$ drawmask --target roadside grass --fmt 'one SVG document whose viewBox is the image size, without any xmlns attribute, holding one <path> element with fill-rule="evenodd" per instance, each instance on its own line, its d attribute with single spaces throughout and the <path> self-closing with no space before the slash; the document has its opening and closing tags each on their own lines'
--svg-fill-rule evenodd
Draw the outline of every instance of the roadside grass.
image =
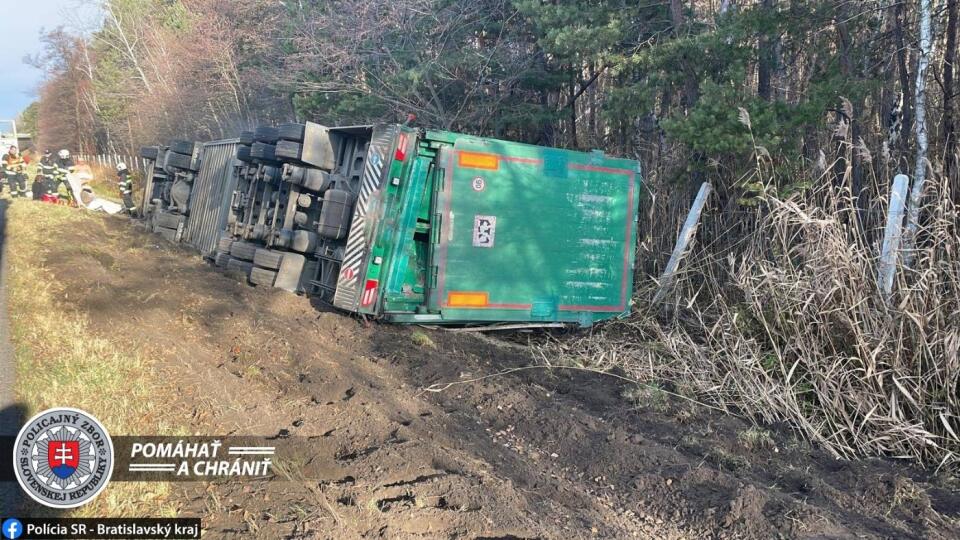
<svg viewBox="0 0 960 540">
<path fill-rule="evenodd" d="M 410 336 L 411 341 L 418 347 L 423 348 L 437 349 L 437 346 L 430 336 L 423 332 L 418 330 L 411 333 Z"/>
<path fill-rule="evenodd" d="M 98 197 L 115 202 L 120 202 L 120 198 L 118 192 L 116 171 L 113 167 L 100 165 L 96 163 L 87 163 L 91 170 L 93 177 L 87 184 L 94 192 Z"/>
<path fill-rule="evenodd" d="M 171 406 L 157 389 L 163 386 L 152 366 L 150 356 L 127 343 L 91 332 L 86 314 L 72 309 L 64 300 L 70 294 L 45 265 L 42 256 L 45 250 L 83 251 L 88 246 L 63 244 L 51 231 L 76 227 L 105 217 L 73 208 L 17 200 L 8 206 L 7 229 L 8 298 L 12 338 L 17 364 L 16 398 L 27 407 L 28 417 L 49 407 L 70 406 L 88 411 L 101 421 L 112 435 L 140 434 L 175 435 L 184 433 L 172 418 Z M 69 513 L 73 516 L 174 516 L 176 508 L 167 498 L 171 487 L 166 483 L 113 482 L 91 503 Z M 105 243 L 110 239 L 103 237 L 96 240 Z"/>
<path fill-rule="evenodd" d="M 771 432 L 768 430 L 755 426 L 738 433 L 737 438 L 739 443 L 750 451 L 757 450 L 774 449 L 776 445 Z"/>
</svg>

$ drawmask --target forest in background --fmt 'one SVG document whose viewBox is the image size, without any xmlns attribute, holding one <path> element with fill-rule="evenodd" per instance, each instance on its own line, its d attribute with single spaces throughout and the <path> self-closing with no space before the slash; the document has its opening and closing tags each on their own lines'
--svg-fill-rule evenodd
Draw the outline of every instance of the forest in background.
<svg viewBox="0 0 960 540">
<path fill-rule="evenodd" d="M 958 0 L 843 0 L 835 2 L 772 0 L 291 0 L 102 0 L 102 25 L 79 35 L 59 28 L 44 35 L 45 53 L 30 60 L 46 72 L 39 99 L 29 110 L 41 146 L 85 153 L 136 153 L 137 147 L 178 138 L 212 139 L 235 136 L 244 128 L 293 120 L 343 126 L 416 117 L 421 126 L 581 150 L 597 149 L 642 161 L 647 196 L 643 210 L 634 316 L 584 337 L 545 347 L 544 359 L 622 371 L 635 379 L 766 423 L 785 422 L 840 457 L 885 454 L 956 469 L 960 457 L 960 259 L 956 76 Z M 913 207 L 919 210 L 917 242 L 900 266 L 892 298 L 876 287 L 877 261 L 891 183 L 897 172 L 916 178 L 921 171 L 928 179 Z M 652 301 L 652 292 L 697 187 L 706 180 L 716 189 L 667 307 Z M 925 10 L 930 32 L 928 54 L 920 54 Z"/>
<path fill-rule="evenodd" d="M 102 25 L 83 35 L 56 28 L 44 35 L 45 52 L 31 61 L 45 70 L 46 78 L 33 111 L 41 147 L 65 147 L 81 153 L 134 153 L 139 146 L 174 137 L 205 139 L 234 136 L 243 128 L 289 120 L 308 120 L 335 125 L 401 120 L 413 112 L 421 125 L 564 148 L 601 149 L 617 155 L 639 158 L 658 181 L 696 184 L 708 177 L 722 189 L 740 187 L 739 200 L 769 189 L 782 192 L 805 187 L 795 172 L 810 167 L 830 168 L 864 198 L 879 191 L 873 183 L 888 183 L 894 172 L 913 170 L 913 91 L 917 66 L 919 1 L 847 0 L 842 2 L 701 0 L 404 0 L 271 2 L 264 0 L 104 0 Z M 957 50 L 957 0 L 933 1 L 933 45 L 927 99 L 932 167 L 956 177 L 956 86 L 953 67 Z M 755 148 L 776 167 L 776 179 L 746 179 L 755 163 Z M 741 122 L 740 108 L 750 114 L 750 130 Z"/>
</svg>

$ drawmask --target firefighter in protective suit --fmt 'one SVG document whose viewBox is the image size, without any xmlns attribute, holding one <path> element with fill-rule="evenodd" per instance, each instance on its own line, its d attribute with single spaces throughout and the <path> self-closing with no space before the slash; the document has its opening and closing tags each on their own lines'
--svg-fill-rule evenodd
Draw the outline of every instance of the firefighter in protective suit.
<svg viewBox="0 0 960 540">
<path fill-rule="evenodd" d="M 48 149 L 44 151 L 38 166 L 40 182 L 41 195 L 34 193 L 34 199 L 44 195 L 51 197 L 56 196 L 57 186 L 55 179 L 56 167 L 56 161 L 51 151 Z"/>
<path fill-rule="evenodd" d="M 134 216 L 137 209 L 133 201 L 132 196 L 133 183 L 128 169 L 125 163 L 121 162 L 116 165 L 118 177 L 118 187 L 125 209 L 130 216 Z"/>
<path fill-rule="evenodd" d="M 55 162 L 54 177 L 56 189 L 59 193 L 59 188 L 61 184 L 65 187 L 66 195 L 60 194 L 60 197 L 63 202 L 70 204 L 74 202 L 74 195 L 71 187 L 66 177 L 68 173 L 72 173 L 75 165 L 68 149 L 63 149 L 58 152 L 58 157 Z"/>
<path fill-rule="evenodd" d="M 4 171 L 9 187 L 11 193 L 11 197 L 15 198 L 27 196 L 26 182 L 25 163 L 16 146 L 11 146 L 7 154 L 3 155 L 3 165 Z"/>
<path fill-rule="evenodd" d="M 51 151 L 47 148 L 44 152 L 39 163 L 39 173 L 43 178 L 44 192 L 49 195 L 55 194 L 56 186 L 55 178 L 56 168 L 56 160 Z"/>
</svg>

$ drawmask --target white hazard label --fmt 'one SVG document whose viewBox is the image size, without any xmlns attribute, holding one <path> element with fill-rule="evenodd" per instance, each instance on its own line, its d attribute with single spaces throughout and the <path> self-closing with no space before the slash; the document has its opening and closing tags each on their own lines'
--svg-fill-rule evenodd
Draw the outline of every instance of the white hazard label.
<svg viewBox="0 0 960 540">
<path fill-rule="evenodd" d="M 473 237 L 473 247 L 490 248 L 494 247 L 496 223 L 496 217 L 492 216 L 476 215 L 474 220 Z"/>
</svg>

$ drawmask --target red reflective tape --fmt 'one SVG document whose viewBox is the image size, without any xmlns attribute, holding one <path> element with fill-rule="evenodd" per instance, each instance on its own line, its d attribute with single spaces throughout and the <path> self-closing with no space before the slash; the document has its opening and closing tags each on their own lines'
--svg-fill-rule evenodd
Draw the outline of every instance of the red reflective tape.
<svg viewBox="0 0 960 540">
<path fill-rule="evenodd" d="M 511 156 L 501 156 L 502 160 L 513 163 L 519 163 L 523 164 L 540 165 L 544 163 L 542 159 Z"/>
<path fill-rule="evenodd" d="M 602 172 L 612 174 L 626 175 L 633 179 L 636 172 L 628 169 L 620 169 L 590 165 L 574 164 L 570 164 L 568 168 L 579 170 L 594 172 Z"/>
<path fill-rule="evenodd" d="M 407 142 L 407 137 L 406 133 L 400 133 L 398 138 L 398 142 L 397 149 L 395 153 L 395 159 L 398 161 L 402 161 L 405 159 Z"/>
<path fill-rule="evenodd" d="M 365 307 L 373 304 L 376 298 L 378 282 L 377 280 L 367 280 L 365 285 L 365 289 L 362 295 L 361 300 L 361 306 Z"/>
</svg>

